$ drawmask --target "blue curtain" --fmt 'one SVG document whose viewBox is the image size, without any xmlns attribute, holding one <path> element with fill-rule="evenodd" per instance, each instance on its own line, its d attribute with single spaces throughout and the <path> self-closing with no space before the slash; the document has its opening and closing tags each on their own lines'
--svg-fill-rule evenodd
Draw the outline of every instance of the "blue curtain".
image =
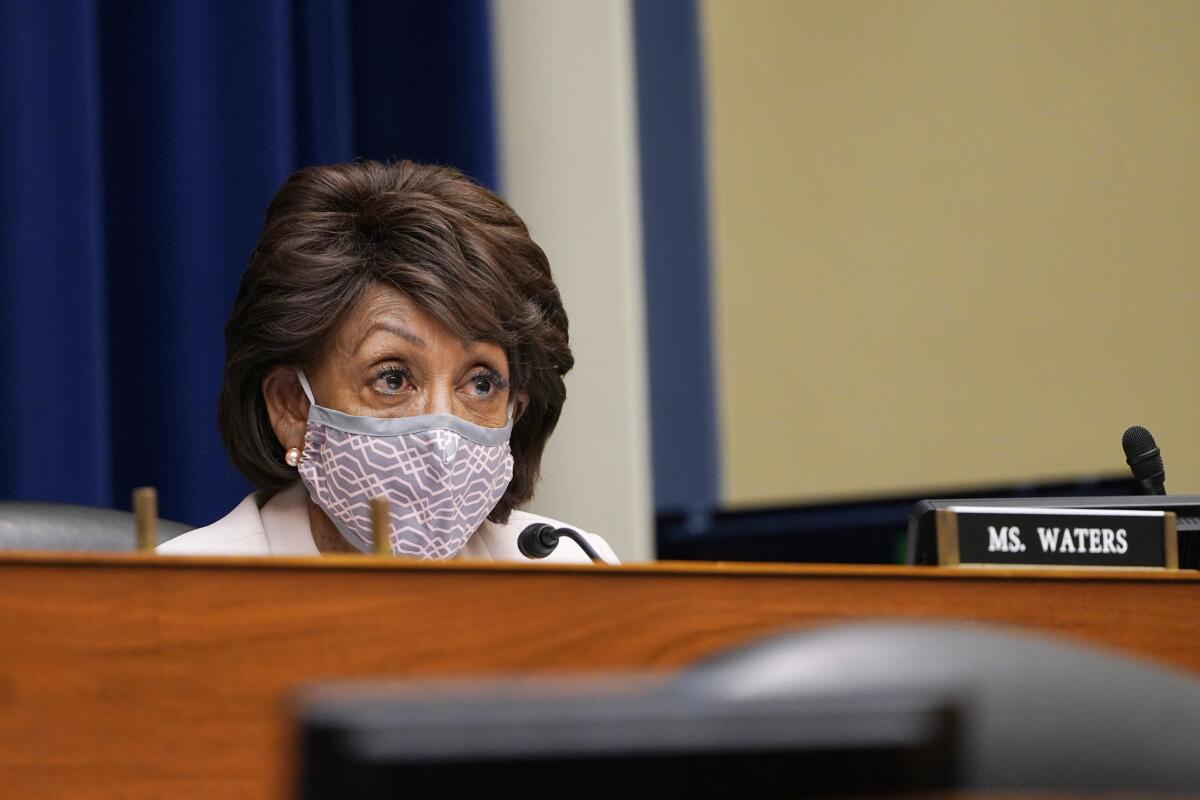
<svg viewBox="0 0 1200 800">
<path fill-rule="evenodd" d="M 710 264 L 705 143 L 703 68 L 699 16 L 696 0 L 635 0 L 634 11 L 645 294 L 647 307 L 646 326 L 649 369 L 654 495 L 657 512 L 707 512 L 719 506 L 720 445 L 718 436 L 710 284 Z"/>
<path fill-rule="evenodd" d="M 222 327 L 272 193 L 299 166 L 357 158 L 408 158 L 452 164 L 494 187 L 497 177 L 486 0 L 439 2 L 132 0 L 112 4 L 96 0 L 6 0 L 0 4 L 0 321 L 0 415 L 9 434 L 0 470 L 3 497 L 127 507 L 133 486 L 155 485 L 163 516 L 201 525 L 222 515 L 250 489 L 229 465 L 214 426 L 223 359 Z"/>
</svg>

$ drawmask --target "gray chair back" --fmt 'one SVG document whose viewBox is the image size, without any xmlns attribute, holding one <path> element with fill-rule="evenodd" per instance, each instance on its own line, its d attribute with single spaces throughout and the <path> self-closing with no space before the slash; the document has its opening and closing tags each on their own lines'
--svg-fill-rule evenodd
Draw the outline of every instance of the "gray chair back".
<svg viewBox="0 0 1200 800">
<path fill-rule="evenodd" d="M 961 787 L 989 791 L 1143 792 L 1154 791 L 1194 793 L 1200 782 L 1200 678 L 1109 651 L 1029 632 L 983 625 L 884 622 L 853 624 L 783 635 L 741 649 L 693 668 L 681 678 L 680 689 L 738 700 L 793 697 L 821 691 L 860 690 L 906 681 L 917 691 L 939 688 L 956 690 L 962 712 Z"/>
<path fill-rule="evenodd" d="M 107 552 L 128 552 L 136 549 L 134 514 L 129 512 L 110 509 L 66 504 L 26 502 L 0 502 L 0 550 L 29 550 Z M 181 523 L 159 519 L 157 526 L 157 536 L 160 544 L 192 529 Z"/>
</svg>

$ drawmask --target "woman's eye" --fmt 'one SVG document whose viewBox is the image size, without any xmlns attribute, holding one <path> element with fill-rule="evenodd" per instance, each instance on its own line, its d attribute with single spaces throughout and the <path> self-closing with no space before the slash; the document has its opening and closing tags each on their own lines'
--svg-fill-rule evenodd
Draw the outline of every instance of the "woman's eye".
<svg viewBox="0 0 1200 800">
<path fill-rule="evenodd" d="M 396 368 L 387 368 L 380 371 L 376 376 L 375 385 L 378 390 L 387 393 L 393 394 L 402 391 L 409 382 L 409 377 L 407 370 Z"/>
<path fill-rule="evenodd" d="M 470 378 L 470 388 L 474 397 L 479 398 L 484 398 L 489 397 L 497 390 L 496 382 L 493 376 L 486 374 L 480 374 Z"/>
</svg>

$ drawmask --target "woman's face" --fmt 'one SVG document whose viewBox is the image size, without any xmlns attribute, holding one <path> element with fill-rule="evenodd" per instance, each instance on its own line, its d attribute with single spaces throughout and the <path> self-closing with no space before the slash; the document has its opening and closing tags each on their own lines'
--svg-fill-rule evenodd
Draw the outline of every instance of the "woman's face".
<svg viewBox="0 0 1200 800">
<path fill-rule="evenodd" d="M 445 412 L 485 427 L 502 427 L 506 424 L 511 394 L 509 364 L 503 348 L 493 342 L 460 342 L 440 321 L 415 304 L 407 295 L 390 286 L 376 283 L 349 313 L 323 354 L 305 369 L 317 404 L 349 414 L 376 417 L 401 417 Z M 275 431 L 284 447 L 302 447 L 308 405 L 289 366 L 273 368 L 264 379 L 264 395 Z M 514 420 L 524 408 L 524 397 L 514 397 Z"/>
<path fill-rule="evenodd" d="M 394 287 L 377 284 L 366 294 L 335 333 L 334 339 L 308 375 L 317 403 L 350 414 L 380 417 L 398 417 L 445 412 L 486 427 L 501 427 L 506 424 L 509 395 L 509 365 L 503 348 L 491 342 L 475 342 L 464 345 L 439 321 Z"/>
</svg>

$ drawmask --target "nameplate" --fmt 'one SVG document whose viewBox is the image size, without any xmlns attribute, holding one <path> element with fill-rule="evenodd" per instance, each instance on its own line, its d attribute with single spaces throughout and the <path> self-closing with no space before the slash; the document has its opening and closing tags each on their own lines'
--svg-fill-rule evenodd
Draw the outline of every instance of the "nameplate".
<svg viewBox="0 0 1200 800">
<path fill-rule="evenodd" d="M 1173 512 L 1089 510 L 957 506 L 937 510 L 936 522 L 939 565 L 953 566 L 960 565 L 1074 567 L 1101 567 L 1178 568 L 1178 547 L 1176 533 L 1176 516 Z"/>
</svg>

